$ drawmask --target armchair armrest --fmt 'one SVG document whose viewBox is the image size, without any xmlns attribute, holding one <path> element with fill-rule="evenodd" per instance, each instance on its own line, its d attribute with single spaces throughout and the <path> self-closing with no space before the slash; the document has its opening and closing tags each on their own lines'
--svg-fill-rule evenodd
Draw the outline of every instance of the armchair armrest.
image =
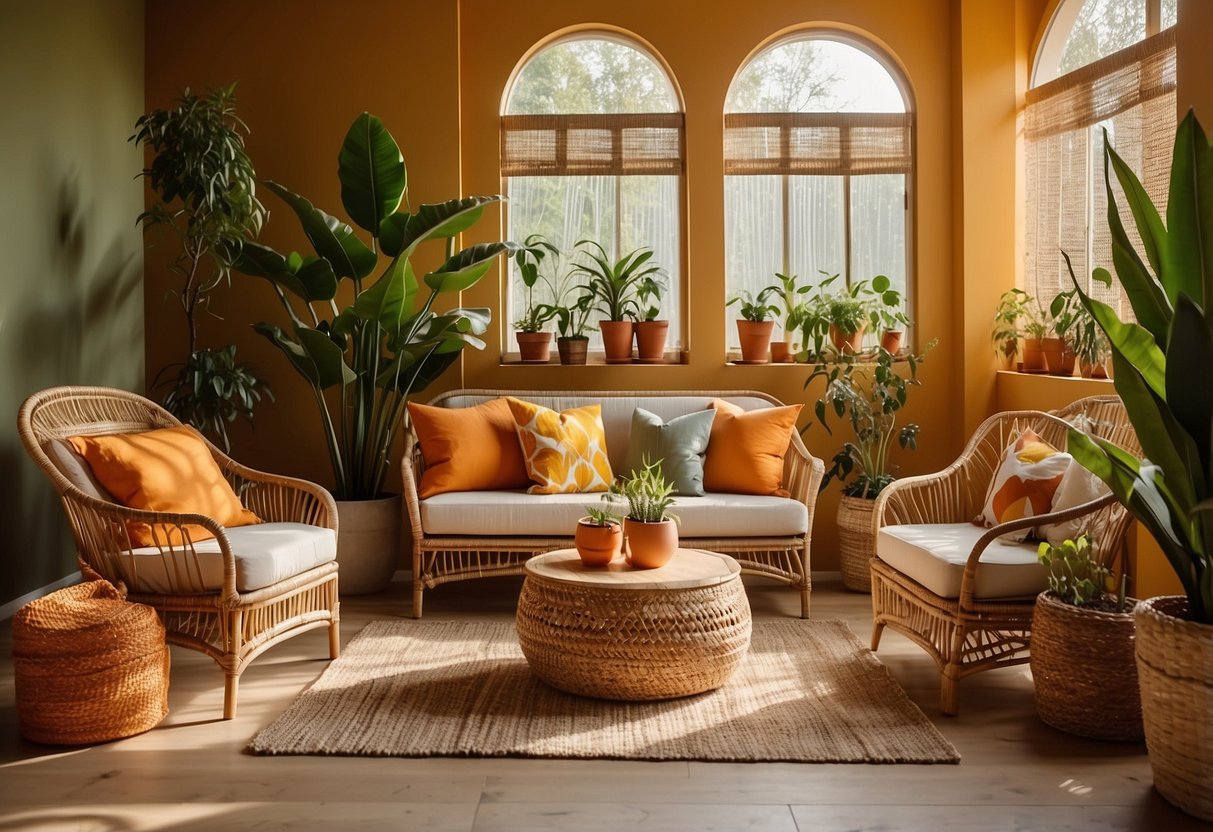
<svg viewBox="0 0 1213 832">
<path fill-rule="evenodd" d="M 790 497 L 806 506 L 808 513 L 808 531 L 805 538 L 811 537 L 814 518 L 815 506 L 824 474 L 824 463 L 809 452 L 797 431 L 793 429 L 786 458 L 784 481 Z"/>
<path fill-rule="evenodd" d="M 423 533 L 420 516 L 419 481 L 424 464 L 420 451 L 420 446 L 410 423 L 405 430 L 405 440 L 401 463 L 401 469 L 404 504 L 414 542 L 414 552 L 419 551 Z"/>
<path fill-rule="evenodd" d="M 228 458 L 224 458 L 219 462 L 245 507 L 267 522 L 296 522 L 338 530 L 338 518 L 335 501 L 328 490 L 317 484 L 306 480 L 269 473 L 250 468 Z"/>
</svg>

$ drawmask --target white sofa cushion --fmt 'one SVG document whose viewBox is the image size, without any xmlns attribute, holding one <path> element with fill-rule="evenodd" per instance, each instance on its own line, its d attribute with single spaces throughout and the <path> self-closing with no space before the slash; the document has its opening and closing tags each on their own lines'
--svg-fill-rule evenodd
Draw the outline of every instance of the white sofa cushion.
<svg viewBox="0 0 1213 832">
<path fill-rule="evenodd" d="M 989 530 L 969 523 L 915 524 L 885 526 L 880 529 L 876 543 L 877 555 L 881 560 L 943 598 L 959 598 L 965 564 L 979 538 Z M 1037 544 L 1007 542 L 1000 539 L 990 544 L 982 554 L 975 587 L 975 597 L 988 599 L 1032 597 L 1047 588 L 1047 569 L 1037 561 Z"/>
<path fill-rule="evenodd" d="M 225 529 L 235 560 L 237 591 L 248 592 L 268 586 L 336 559 L 336 532 L 327 528 L 291 522 L 277 522 L 252 525 Z M 122 554 L 121 565 L 126 581 L 133 590 L 159 593 L 170 592 L 201 592 L 221 589 L 223 581 L 223 562 L 217 539 L 211 538 L 194 544 L 196 560 L 185 550 L 141 547 Z"/>
<path fill-rule="evenodd" d="M 572 537 L 577 520 L 585 515 L 587 506 L 597 505 L 597 494 L 565 494 L 533 495 L 520 491 L 482 491 L 478 492 L 450 492 L 433 496 L 420 503 L 421 521 L 427 535 Z M 680 517 L 679 536 L 688 538 L 794 536 L 807 532 L 808 511 L 805 505 L 793 499 L 769 496 L 710 493 L 700 497 L 677 497 L 672 511 Z"/>
</svg>

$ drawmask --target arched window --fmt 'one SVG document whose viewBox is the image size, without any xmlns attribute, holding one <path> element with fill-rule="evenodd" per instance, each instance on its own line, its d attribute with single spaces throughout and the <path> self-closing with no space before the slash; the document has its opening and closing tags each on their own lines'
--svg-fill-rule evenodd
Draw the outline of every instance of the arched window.
<svg viewBox="0 0 1213 832">
<path fill-rule="evenodd" d="M 775 281 L 775 274 L 797 275 L 801 285 L 814 284 L 837 273 L 834 289 L 885 274 L 907 303 L 912 282 L 908 227 L 908 191 L 913 169 L 913 119 L 904 88 L 875 49 L 852 38 L 829 32 L 805 31 L 780 40 L 758 53 L 739 70 L 730 87 L 725 108 L 726 283 L 730 298 L 745 290 L 755 293 Z"/>
<path fill-rule="evenodd" d="M 1119 282 L 1107 288 L 1090 277 L 1095 266 L 1112 267 L 1103 159 L 1104 131 L 1118 153 L 1134 169 L 1156 204 L 1165 204 L 1172 146 L 1176 125 L 1175 0 L 1063 0 L 1056 9 L 1037 52 L 1031 90 L 1027 93 L 1024 120 L 1026 200 L 1024 286 L 1046 312 L 1055 296 L 1073 286 L 1062 252 L 1070 256 L 1075 274 L 1086 291 L 1129 314 Z M 1115 180 L 1112 187 L 1122 208 L 1126 205 Z"/>
<path fill-rule="evenodd" d="M 667 287 L 659 316 L 670 321 L 668 347 L 676 353 L 682 342 L 682 213 L 681 182 L 684 169 L 684 118 L 678 94 L 663 65 L 641 45 L 612 32 L 584 32 L 546 44 L 517 71 L 506 97 L 501 124 L 501 162 L 506 196 L 507 238 L 519 241 L 540 233 L 567 256 L 560 272 L 582 255 L 575 247 L 580 240 L 598 242 L 612 262 L 641 247 L 653 249 L 652 261 L 662 267 Z M 518 322 L 528 302 L 519 275 L 511 263 L 509 302 L 510 322 Z M 538 285 L 533 301 L 551 302 L 550 289 Z M 590 331 L 592 350 L 601 347 L 597 331 Z"/>
</svg>

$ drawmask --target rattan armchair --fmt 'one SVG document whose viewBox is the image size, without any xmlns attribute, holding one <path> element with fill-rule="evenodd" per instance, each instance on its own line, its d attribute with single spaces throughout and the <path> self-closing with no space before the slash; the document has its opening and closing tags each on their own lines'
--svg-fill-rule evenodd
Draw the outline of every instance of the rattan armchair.
<svg viewBox="0 0 1213 832">
<path fill-rule="evenodd" d="M 954 716 L 959 710 L 959 680 L 976 672 L 1028 662 L 1035 595 L 1009 598 L 978 597 L 977 589 L 984 551 L 1006 533 L 1082 517 L 1097 548 L 1097 558 L 1109 565 L 1122 553 L 1131 516 L 1111 493 L 1076 508 L 997 525 L 981 534 L 965 562 L 958 597 L 943 597 L 880 559 L 880 528 L 896 524 L 965 524 L 980 515 L 988 487 L 1008 445 L 1021 429 L 1030 428 L 1055 447 L 1065 449 L 1070 420 L 1082 413 L 1090 420 L 1090 433 L 1113 442 L 1137 455 L 1141 448 L 1118 396 L 1085 398 L 1052 415 L 1037 411 L 1003 412 L 990 417 L 977 430 L 957 460 L 942 472 L 898 480 L 880 492 L 873 511 L 873 539 L 877 540 L 877 557 L 871 559 L 873 620 L 872 651 L 877 650 L 884 627 L 889 626 L 919 644 L 941 669 L 941 711 Z"/>
<path fill-rule="evenodd" d="M 34 394 L 25 401 L 19 413 L 18 432 L 29 454 L 52 482 L 61 499 L 73 533 L 82 573 L 127 587 L 129 600 L 156 608 L 165 626 L 168 642 L 202 652 L 215 660 L 225 674 L 224 719 L 236 716 L 238 680 L 249 663 L 265 649 L 308 630 L 328 626 L 330 658 L 339 654 L 338 565 L 331 560 L 251 591 L 240 591 L 235 554 L 227 530 L 210 517 L 198 514 L 178 514 L 132 509 L 84 492 L 49 455 L 69 436 L 136 433 L 182 424 L 152 401 L 126 391 L 92 387 L 57 387 Z M 325 489 L 310 482 L 264 473 L 242 466 L 208 443 L 210 452 L 243 504 L 267 523 L 295 523 L 337 531 L 335 501 Z M 175 528 L 185 543 L 170 548 L 166 545 L 135 559 L 128 522 L 156 523 Z M 186 526 L 202 526 L 213 534 L 222 566 L 222 585 L 207 576 L 215 554 L 204 564 Z M 158 591 L 148 591 L 146 575 L 139 575 L 138 561 L 156 568 Z"/>
</svg>

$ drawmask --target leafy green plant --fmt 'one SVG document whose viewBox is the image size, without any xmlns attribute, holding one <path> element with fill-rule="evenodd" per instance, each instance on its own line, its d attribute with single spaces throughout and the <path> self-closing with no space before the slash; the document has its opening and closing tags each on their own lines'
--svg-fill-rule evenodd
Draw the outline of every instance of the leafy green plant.
<svg viewBox="0 0 1213 832">
<path fill-rule="evenodd" d="M 477 284 L 502 252 L 514 253 L 519 247 L 510 241 L 480 244 L 455 252 L 455 237 L 477 223 L 485 205 L 502 199 L 498 196 L 470 196 L 421 206 L 413 213 L 398 210 L 406 193 L 407 169 L 395 140 L 377 117 L 364 112 L 353 121 L 337 160 L 343 206 L 352 220 L 372 237 L 368 246 L 351 227 L 275 181 L 264 184 L 294 211 L 316 254 L 282 254 L 264 245 L 246 242 L 234 265 L 242 272 L 269 281 L 287 316 L 288 329 L 262 322 L 253 327 L 278 348 L 311 388 L 321 417 L 338 500 L 370 500 L 381 494 L 391 463 L 393 442 L 404 418 L 406 397 L 425 388 L 456 360 L 464 347 L 484 348 L 478 336 L 487 329 L 491 311 L 480 307 L 433 311 L 439 294 L 457 294 Z M 445 242 L 446 260 L 419 281 L 411 259 L 422 243 L 439 240 Z M 336 304 L 340 282 L 348 281 L 352 301 L 342 309 Z M 391 259 L 372 281 L 381 252 Z M 429 292 L 417 303 L 422 283 Z"/>
<path fill-rule="evenodd" d="M 145 230 L 174 236 L 179 249 L 168 267 L 180 282 L 173 293 L 186 318 L 188 358 L 160 369 L 152 387 L 170 386 L 163 400 L 167 410 L 217 440 L 226 450 L 231 446 L 226 427 L 240 414 L 251 420 L 254 406 L 270 389 L 249 364 L 235 362 L 235 346 L 214 350 L 198 348 L 198 313 L 209 310 L 210 293 L 229 278 L 232 265 L 246 239 L 257 236 L 268 214 L 256 196 L 255 169 L 245 149 L 244 135 L 249 130 L 236 114 L 234 84 L 199 98 L 187 88 L 172 108 L 154 110 L 138 118 L 132 142 L 151 151 L 150 165 L 142 171 L 156 197 L 152 205 L 137 218 Z"/>
<path fill-rule="evenodd" d="M 1191 110 L 1178 128 L 1172 162 L 1166 225 L 1135 174 L 1111 147 L 1105 132 L 1104 164 L 1114 267 L 1133 309 L 1136 322 L 1123 322 L 1111 307 L 1085 294 L 1070 270 L 1079 298 L 1109 339 L 1116 385 L 1146 457 L 1140 460 L 1111 443 L 1071 429 L 1068 448 L 1077 460 L 1103 480 L 1157 541 L 1184 588 L 1192 621 L 1213 624 L 1213 388 L 1205 381 L 1213 364 L 1213 148 Z M 1122 222 L 1112 183 L 1113 171 L 1125 195 L 1145 251 L 1145 262 L 1136 252 Z M 1105 269 L 1095 269 L 1098 279 L 1111 279 Z"/>
<path fill-rule="evenodd" d="M 641 315 L 641 299 L 660 295 L 662 283 L 661 267 L 649 262 L 654 254 L 650 248 L 639 248 L 612 262 L 603 247 L 594 240 L 580 240 L 576 245 L 589 262 L 581 262 L 574 266 L 574 273 L 585 277 L 587 287 L 594 299 L 597 308 L 608 321 L 634 320 Z"/>
<path fill-rule="evenodd" d="M 1074 606 L 1083 607 L 1104 606 L 1108 595 L 1106 588 L 1112 576 L 1110 571 L 1091 556 L 1093 550 L 1087 535 L 1083 534 L 1076 539 L 1068 539 L 1058 546 L 1054 546 L 1047 542 L 1041 542 L 1038 548 L 1038 561 L 1050 571 L 1047 580 L 1049 589 L 1063 601 Z M 1124 612 L 1126 603 L 1125 583 L 1122 579 L 1114 607 L 1115 612 Z"/>
<path fill-rule="evenodd" d="M 1045 311 L 1036 300 L 1032 300 L 1024 306 L 1022 318 L 1024 337 L 1034 339 L 1042 339 L 1048 336 L 1051 326 L 1050 322 Z"/>
<path fill-rule="evenodd" d="M 626 500 L 628 506 L 626 516 L 630 520 L 649 523 L 657 523 L 666 520 L 677 521 L 677 517 L 669 512 L 675 501 L 673 494 L 675 486 L 664 478 L 660 461 L 649 463 L 646 459 L 641 470 L 631 472 L 630 477 L 618 481 L 611 486 L 609 494 L 617 499 Z"/>
<path fill-rule="evenodd" d="M 775 273 L 776 282 L 762 289 L 757 298 L 757 302 L 761 304 L 768 303 L 772 298 L 778 302 L 775 313 L 782 315 L 782 328 L 786 340 L 791 340 L 795 332 L 802 324 L 807 311 L 807 305 L 803 297 L 814 289 L 811 285 L 798 286 L 798 276 Z"/>
<path fill-rule="evenodd" d="M 831 297 L 831 286 L 839 278 L 838 274 L 830 275 L 821 270 L 820 274 L 825 275 L 816 285 L 811 286 L 801 307 L 798 320 L 802 345 L 798 360 L 809 362 L 819 361 L 824 352 L 830 324 L 829 308 Z"/>
<path fill-rule="evenodd" d="M 526 293 L 526 305 L 522 316 L 513 323 L 516 330 L 526 333 L 539 333 L 547 323 L 558 315 L 555 305 L 535 303 L 534 288 L 541 279 L 555 298 L 559 293 L 559 276 L 550 274 L 544 267 L 545 262 L 558 262 L 561 252 L 541 234 L 532 234 L 525 239 L 523 247 L 514 252 L 513 257 Z"/>
<path fill-rule="evenodd" d="M 1054 331 L 1061 337 L 1066 338 L 1069 348 L 1073 350 L 1078 360 L 1084 365 L 1093 366 L 1102 364 L 1109 359 L 1109 349 L 1107 339 L 1093 317 L 1082 303 L 1076 288 L 1058 295 L 1051 304 L 1050 312 L 1054 320 Z M 1106 278 L 1110 281 L 1110 275 L 1105 274 Z"/>
<path fill-rule="evenodd" d="M 905 359 L 910 374 L 905 378 L 894 370 L 895 356 L 879 347 L 874 361 L 863 361 L 851 353 L 833 352 L 831 361 L 818 363 L 804 384 L 805 389 L 818 378 L 825 380 L 823 396 L 816 401 L 814 411 L 817 422 L 830 434 L 829 413 L 849 424 L 854 440 L 846 442 L 833 458 L 822 482 L 822 490 L 836 477 L 841 482 L 854 473 L 855 479 L 843 487 L 846 495 L 872 499 L 894 479 L 889 466 L 888 455 L 894 440 L 904 449 L 915 450 L 920 427 L 914 422 L 897 427 L 898 412 L 906 405 L 909 387 L 920 385 L 916 369 L 938 342 L 934 338 L 919 355 L 909 354 Z"/>
<path fill-rule="evenodd" d="M 868 323 L 871 307 L 864 299 L 850 294 L 843 294 L 832 297 L 829 302 L 828 313 L 830 323 L 843 333 L 857 333 Z"/>
<path fill-rule="evenodd" d="M 1019 351 L 1018 339 L 1025 335 L 1020 324 L 1032 302 L 1031 296 L 1022 289 L 1014 288 L 1002 293 L 995 311 L 991 339 L 994 345 L 996 354 L 1005 355 L 1011 361 Z"/>
<path fill-rule="evenodd" d="M 890 279 L 885 275 L 878 275 L 870 282 L 870 293 L 872 297 L 869 315 L 869 321 L 872 329 L 878 331 L 893 331 L 904 330 L 910 326 L 910 320 L 902 309 L 902 295 L 893 288 Z"/>
<path fill-rule="evenodd" d="M 733 297 L 725 304 L 729 306 L 740 303 L 739 312 L 743 320 L 759 323 L 766 321 L 780 312 L 779 308 L 763 302 L 761 291 L 756 299 L 750 291 L 744 290 L 739 294 Z"/>
<path fill-rule="evenodd" d="M 1059 338 L 1069 338 L 1072 331 L 1081 319 L 1082 304 L 1075 291 L 1071 291 L 1058 293 L 1050 303 L 1049 312 L 1049 322 L 1052 333 Z"/>
</svg>

